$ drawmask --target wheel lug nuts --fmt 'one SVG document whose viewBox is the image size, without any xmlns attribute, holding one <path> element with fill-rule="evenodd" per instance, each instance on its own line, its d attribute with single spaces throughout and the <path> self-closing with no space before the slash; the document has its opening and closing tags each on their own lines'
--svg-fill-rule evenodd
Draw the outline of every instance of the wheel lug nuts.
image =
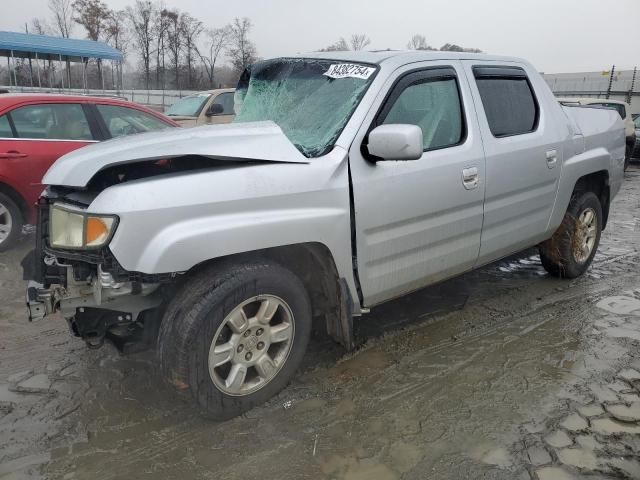
<svg viewBox="0 0 640 480">
<path fill-rule="evenodd" d="M 247 337 L 251 335 L 251 330 L 248 330 L 244 332 L 244 337 Z"/>
<path fill-rule="evenodd" d="M 263 349 L 265 345 L 264 342 L 260 342 L 257 344 L 257 348 L 260 350 L 262 350 Z"/>
<path fill-rule="evenodd" d="M 249 352 L 245 355 L 245 359 L 248 361 L 251 360 L 252 356 L 252 354 L 253 353 Z"/>
<path fill-rule="evenodd" d="M 263 331 L 263 330 L 264 329 L 260 328 L 256 331 L 256 335 L 258 336 L 262 335 Z"/>
<path fill-rule="evenodd" d="M 244 346 L 245 345 L 241 344 L 237 347 L 237 352 L 240 353 L 244 350 Z"/>
</svg>

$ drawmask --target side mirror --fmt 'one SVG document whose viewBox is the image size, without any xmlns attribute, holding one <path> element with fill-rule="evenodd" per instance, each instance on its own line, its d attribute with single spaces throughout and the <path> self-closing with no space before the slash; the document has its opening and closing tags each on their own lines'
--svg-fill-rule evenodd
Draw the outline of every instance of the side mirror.
<svg viewBox="0 0 640 480">
<path fill-rule="evenodd" d="M 222 114 L 224 113 L 224 108 L 221 104 L 217 103 L 213 103 L 210 107 L 206 113 L 206 116 L 209 117 Z"/>
<path fill-rule="evenodd" d="M 423 136 L 421 128 L 415 125 L 405 124 L 387 124 L 378 126 L 369 133 L 368 144 L 367 148 L 369 154 L 383 160 L 416 160 L 421 158 L 423 154 Z"/>
</svg>

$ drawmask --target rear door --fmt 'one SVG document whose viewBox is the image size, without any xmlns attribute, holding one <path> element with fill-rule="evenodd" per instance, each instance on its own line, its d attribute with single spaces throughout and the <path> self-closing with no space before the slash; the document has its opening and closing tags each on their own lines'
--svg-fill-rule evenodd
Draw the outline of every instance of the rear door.
<svg viewBox="0 0 640 480">
<path fill-rule="evenodd" d="M 76 103 L 40 103 L 17 107 L 4 115 L 3 123 L 9 126 L 13 138 L 0 138 L 0 175 L 20 193 L 28 204 L 33 204 L 43 190 L 42 178 L 50 166 L 63 155 L 95 141 L 93 131 L 86 117 L 83 105 Z"/>
<path fill-rule="evenodd" d="M 555 199 L 562 162 L 562 144 L 568 134 L 566 125 L 558 125 L 555 117 L 549 113 L 554 111 L 548 103 L 556 100 L 545 94 L 546 85 L 536 84 L 543 81 L 537 74 L 530 75 L 524 65 L 511 62 L 497 64 L 478 61 L 463 61 L 476 100 L 476 108 L 486 156 L 486 185 L 483 230 L 478 264 L 483 264 L 536 244 L 548 237 L 547 229 Z"/>
<path fill-rule="evenodd" d="M 459 61 L 427 62 L 402 67 L 382 90 L 349 151 L 354 201 L 358 274 L 365 306 L 370 306 L 472 268 L 477 258 L 480 242 L 485 182 L 484 177 L 484 156 L 471 94 Z M 366 157 L 366 134 L 378 125 L 389 123 L 419 125 L 423 131 L 424 153 L 418 161 L 374 161 Z"/>
</svg>

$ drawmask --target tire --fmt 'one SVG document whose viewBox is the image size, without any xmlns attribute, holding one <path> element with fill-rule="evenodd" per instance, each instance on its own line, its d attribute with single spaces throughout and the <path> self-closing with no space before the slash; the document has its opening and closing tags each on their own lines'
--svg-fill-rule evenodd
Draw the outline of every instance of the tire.
<svg viewBox="0 0 640 480">
<path fill-rule="evenodd" d="M 19 208 L 11 198 L 0 192 L 0 252 L 12 248 L 20 236 L 22 231 L 23 221 L 23 217 Z"/>
<path fill-rule="evenodd" d="M 628 171 L 627 170 L 631 161 L 632 154 L 634 149 L 633 146 L 631 146 L 627 145 L 625 151 L 624 167 L 624 171 Z"/>
<path fill-rule="evenodd" d="M 297 276 L 275 262 L 265 260 L 245 264 L 208 268 L 196 274 L 182 286 L 167 308 L 159 332 L 157 349 L 162 378 L 180 394 L 195 401 L 205 416 L 217 420 L 229 419 L 265 402 L 284 388 L 292 378 L 301 364 L 310 336 L 312 320 L 310 301 L 305 288 Z M 224 360 L 218 350 L 229 353 L 230 359 L 216 367 L 210 364 L 211 359 Z M 242 377 L 246 382 L 241 386 L 227 383 L 232 377 L 236 379 Z M 265 304 L 267 314 L 260 325 L 255 325 Z M 289 340 L 277 340 L 276 334 L 283 338 L 288 328 Z M 271 321 L 265 319 L 274 310 Z M 245 313 L 243 326 L 242 316 L 239 308 Z M 240 375 L 243 367 L 247 377 Z M 265 355 L 272 359 L 270 366 Z M 233 348 L 225 349 L 231 343 Z"/>
<path fill-rule="evenodd" d="M 539 246 L 540 256 L 543 267 L 551 274 L 558 277 L 572 279 L 580 276 L 588 269 L 597 251 L 600 239 L 603 219 L 601 203 L 596 195 L 592 192 L 574 192 L 562 223 L 551 238 Z M 594 229 L 587 228 L 587 221 Z M 590 223 L 591 213 L 594 223 Z M 582 248 L 587 244 L 588 248 Z"/>
</svg>

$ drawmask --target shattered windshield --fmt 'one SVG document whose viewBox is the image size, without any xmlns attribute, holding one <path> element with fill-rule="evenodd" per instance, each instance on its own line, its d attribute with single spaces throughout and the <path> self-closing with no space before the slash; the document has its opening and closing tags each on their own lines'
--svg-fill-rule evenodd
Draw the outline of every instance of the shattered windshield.
<svg viewBox="0 0 640 480">
<path fill-rule="evenodd" d="M 307 157 L 316 157 L 322 155 L 331 149 L 374 77 L 377 68 L 371 66 L 337 61 L 312 59 L 276 59 L 255 64 L 250 71 L 245 71 L 238 84 L 236 92 L 236 122 L 246 122 L 270 120 L 276 123 L 293 144 Z"/>
<path fill-rule="evenodd" d="M 173 104 L 164 114 L 168 116 L 198 116 L 203 107 L 208 99 L 210 98 L 211 94 L 205 93 L 207 94 L 198 94 L 185 97 Z"/>
</svg>

